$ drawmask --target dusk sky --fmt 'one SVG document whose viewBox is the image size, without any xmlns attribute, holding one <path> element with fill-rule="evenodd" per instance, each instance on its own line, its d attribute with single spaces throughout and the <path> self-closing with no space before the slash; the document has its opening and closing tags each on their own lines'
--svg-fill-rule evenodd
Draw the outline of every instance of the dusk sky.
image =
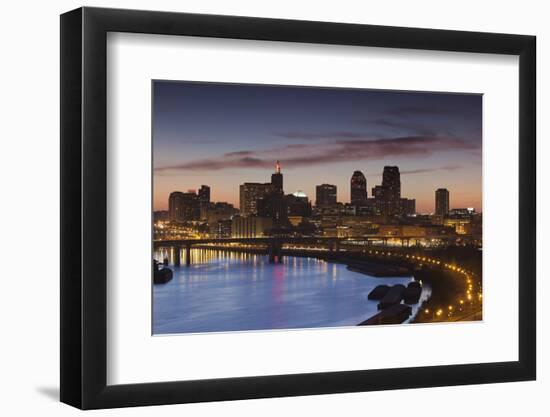
<svg viewBox="0 0 550 417">
<path fill-rule="evenodd" d="M 269 182 L 277 160 L 281 161 L 285 193 L 303 190 L 314 203 L 316 185 L 324 183 L 335 184 L 338 188 L 338 202 L 350 202 L 349 182 L 354 170 L 361 170 L 367 178 L 368 197 L 371 197 L 371 188 L 380 183 L 384 165 L 397 165 L 401 173 L 401 197 L 416 198 L 417 212 L 434 212 L 434 193 L 437 188 L 447 188 L 450 192 L 450 208 L 473 207 L 482 212 L 482 96 L 469 94 L 423 93 L 376 90 L 204 83 L 164 81 L 153 81 L 153 122 L 154 210 L 167 209 L 169 192 L 197 189 L 203 184 L 211 186 L 211 201 L 227 201 L 238 207 L 239 185 L 245 182 Z"/>
</svg>

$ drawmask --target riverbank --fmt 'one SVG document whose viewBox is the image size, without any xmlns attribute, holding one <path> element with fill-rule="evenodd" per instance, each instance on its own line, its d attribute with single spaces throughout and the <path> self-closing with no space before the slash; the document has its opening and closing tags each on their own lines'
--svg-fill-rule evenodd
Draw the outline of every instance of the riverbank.
<svg viewBox="0 0 550 417">
<path fill-rule="evenodd" d="M 481 298 L 475 290 L 479 291 L 480 283 L 474 278 L 466 278 L 461 274 L 452 271 L 440 270 L 428 270 L 415 272 L 415 279 L 428 283 L 432 289 L 432 296 L 422 304 L 418 314 L 410 323 L 450 322 L 455 321 L 471 321 L 482 320 L 482 307 Z"/>
<path fill-rule="evenodd" d="M 348 270 L 380 278 L 389 277 L 409 277 L 413 275 L 411 269 L 397 265 L 390 265 L 377 263 L 370 261 L 360 261 L 343 258 L 339 262 L 347 264 Z"/>
</svg>

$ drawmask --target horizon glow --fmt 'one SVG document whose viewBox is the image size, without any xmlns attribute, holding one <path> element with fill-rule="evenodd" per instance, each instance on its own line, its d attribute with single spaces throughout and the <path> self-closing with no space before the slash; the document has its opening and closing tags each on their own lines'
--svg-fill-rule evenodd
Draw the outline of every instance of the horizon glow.
<svg viewBox="0 0 550 417">
<path fill-rule="evenodd" d="M 415 199 L 418 213 L 434 212 L 435 190 L 442 187 L 450 190 L 450 208 L 471 207 L 482 212 L 482 95 L 355 89 L 302 87 L 169 81 L 153 81 L 153 210 L 167 210 L 168 196 L 172 191 L 198 190 L 202 184 L 211 186 L 211 201 L 228 201 L 238 207 L 239 185 L 245 182 L 269 182 L 277 160 L 281 163 L 285 193 L 303 191 L 311 200 L 315 201 L 315 186 L 324 183 L 335 184 L 338 188 L 338 202 L 350 202 L 350 177 L 356 169 L 362 171 L 367 179 L 367 193 L 371 198 L 371 188 L 380 184 L 384 165 L 397 165 L 401 171 L 401 197 Z"/>
</svg>

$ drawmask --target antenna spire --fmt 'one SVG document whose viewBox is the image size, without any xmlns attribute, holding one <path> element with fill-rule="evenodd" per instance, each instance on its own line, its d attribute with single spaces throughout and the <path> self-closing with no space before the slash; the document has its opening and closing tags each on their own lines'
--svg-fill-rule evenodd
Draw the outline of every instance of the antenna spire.
<svg viewBox="0 0 550 417">
<path fill-rule="evenodd" d="M 280 162 L 278 159 L 276 162 L 276 173 L 279 174 L 280 174 L 281 170 L 281 167 Z"/>
</svg>

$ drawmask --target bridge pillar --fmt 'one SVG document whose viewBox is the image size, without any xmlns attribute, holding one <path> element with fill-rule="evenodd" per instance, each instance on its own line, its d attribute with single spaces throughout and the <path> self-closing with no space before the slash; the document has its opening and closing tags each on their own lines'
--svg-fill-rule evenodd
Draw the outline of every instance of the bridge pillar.
<svg viewBox="0 0 550 417">
<path fill-rule="evenodd" d="M 175 247 L 174 250 L 174 265 L 178 267 L 181 265 L 181 258 L 180 247 Z"/>
<path fill-rule="evenodd" d="M 268 249 L 269 263 L 274 263 L 277 261 L 278 263 L 282 263 L 282 246 L 281 242 L 277 241 L 273 241 L 268 244 Z"/>
<path fill-rule="evenodd" d="M 271 241 L 268 245 L 268 251 L 269 263 L 274 263 L 275 261 L 275 252 L 274 243 L 272 242 Z"/>
<path fill-rule="evenodd" d="M 190 266 L 191 262 L 191 245 L 186 245 L 186 266 Z"/>
</svg>

